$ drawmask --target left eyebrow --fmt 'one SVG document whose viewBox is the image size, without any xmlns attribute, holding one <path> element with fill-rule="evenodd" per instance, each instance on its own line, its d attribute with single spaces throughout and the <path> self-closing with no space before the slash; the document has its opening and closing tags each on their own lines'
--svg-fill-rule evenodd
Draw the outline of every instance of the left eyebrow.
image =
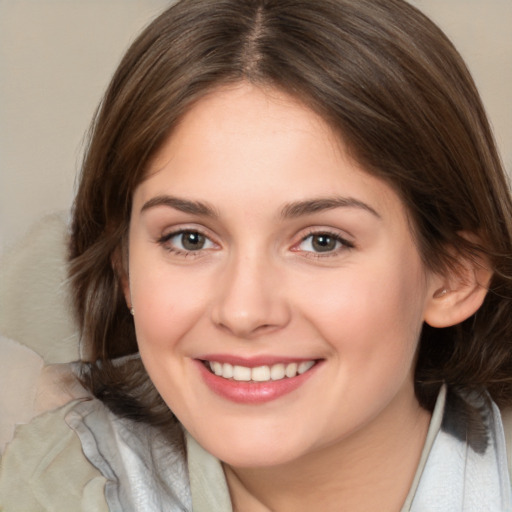
<svg viewBox="0 0 512 512">
<path fill-rule="evenodd" d="M 294 218 L 327 210 L 338 208 L 354 208 L 361 209 L 370 213 L 379 219 L 381 218 L 380 214 L 373 208 L 367 204 L 357 199 L 349 197 L 335 197 L 331 198 L 317 198 L 309 200 L 293 202 L 285 205 L 281 211 L 281 218 Z"/>
<path fill-rule="evenodd" d="M 216 218 L 219 216 L 213 207 L 205 203 L 166 195 L 159 195 L 147 201 L 141 208 L 141 214 L 149 209 L 161 206 L 165 206 L 186 213 L 201 216 Z"/>
</svg>

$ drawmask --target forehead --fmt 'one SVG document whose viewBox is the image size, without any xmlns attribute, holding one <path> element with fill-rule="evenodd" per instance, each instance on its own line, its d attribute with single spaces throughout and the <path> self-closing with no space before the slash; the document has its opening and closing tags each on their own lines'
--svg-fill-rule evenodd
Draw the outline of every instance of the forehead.
<svg viewBox="0 0 512 512">
<path fill-rule="evenodd" d="M 194 156 L 199 157 L 213 148 L 225 149 L 229 147 L 229 153 L 233 154 L 237 145 L 244 151 L 247 163 L 254 162 L 255 167 L 263 156 L 274 153 L 277 146 L 284 150 L 288 145 L 298 141 L 298 135 L 302 135 L 303 139 L 309 138 L 309 144 L 315 139 L 324 141 L 321 150 L 342 151 L 342 139 L 336 135 L 323 119 L 294 97 L 275 88 L 252 85 L 248 83 L 242 82 L 237 84 L 218 87 L 193 103 L 176 124 L 169 138 L 150 163 L 147 172 L 148 176 L 164 168 L 171 158 L 189 151 L 194 151 Z M 259 159 L 250 150 L 258 146 Z"/>
<path fill-rule="evenodd" d="M 219 208 L 228 208 L 240 203 L 270 207 L 273 201 L 283 203 L 316 197 L 327 197 L 334 195 L 351 196 L 373 202 L 377 209 L 385 210 L 394 209 L 404 213 L 401 201 L 387 184 L 366 172 L 348 155 L 341 137 L 317 114 L 289 95 L 275 89 L 264 89 L 246 84 L 219 88 L 196 102 L 181 119 L 168 139 L 149 166 L 146 179 L 136 191 L 135 200 L 139 204 L 158 194 L 170 194 L 213 203 Z"/>
</svg>

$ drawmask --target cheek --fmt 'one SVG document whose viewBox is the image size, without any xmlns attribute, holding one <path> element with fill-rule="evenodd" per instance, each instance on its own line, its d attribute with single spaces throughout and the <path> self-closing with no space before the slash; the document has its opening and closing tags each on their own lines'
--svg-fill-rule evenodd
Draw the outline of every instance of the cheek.
<svg viewBox="0 0 512 512">
<path fill-rule="evenodd" d="M 141 358 L 151 379 L 167 404 L 173 410 L 182 414 L 190 408 L 197 410 L 201 405 L 195 403 L 193 395 L 183 388 L 182 383 L 192 378 L 189 374 L 188 357 L 193 346 L 186 342 L 188 333 L 196 331 L 203 318 L 206 306 L 207 286 L 199 287 L 199 283 L 202 279 L 200 275 L 190 276 L 187 272 L 155 259 L 138 260 L 134 253 L 132 263 L 131 287 L 135 311 L 135 330 Z"/>
<path fill-rule="evenodd" d="M 379 357 L 396 363 L 397 367 L 413 359 L 423 320 L 423 306 L 424 286 L 420 265 L 415 263 L 409 264 L 381 265 L 375 264 L 366 266 L 363 272 L 341 272 L 339 276 L 328 276 L 315 282 L 315 292 L 304 294 L 301 309 L 307 312 L 308 320 L 315 325 L 341 359 L 350 357 L 358 360 L 363 364 L 373 363 L 385 369 Z"/>
<path fill-rule="evenodd" d="M 177 344 L 182 337 L 196 325 L 205 310 L 209 287 L 207 279 L 199 272 L 192 273 L 186 270 L 174 267 L 157 257 L 149 258 L 147 254 L 140 256 L 134 251 L 130 263 L 130 285 L 133 305 L 135 310 L 135 323 L 137 338 L 140 347 L 149 346 L 156 348 L 168 348 Z"/>
</svg>

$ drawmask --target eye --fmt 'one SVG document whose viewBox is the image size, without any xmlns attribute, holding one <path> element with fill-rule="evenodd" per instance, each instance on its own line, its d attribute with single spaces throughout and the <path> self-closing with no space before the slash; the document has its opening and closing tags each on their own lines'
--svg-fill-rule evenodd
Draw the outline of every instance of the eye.
<svg viewBox="0 0 512 512">
<path fill-rule="evenodd" d="M 159 242 L 171 251 L 181 253 L 194 252 L 202 250 L 214 248 L 215 244 L 206 236 L 198 231 L 190 230 L 182 230 L 178 232 L 174 232 L 164 236 Z"/>
<path fill-rule="evenodd" d="M 298 246 L 298 250 L 316 253 L 329 253 L 337 251 L 343 248 L 352 248 L 353 244 L 335 234 L 326 232 L 321 232 L 317 233 L 313 233 L 303 238 L 301 242 Z"/>
</svg>

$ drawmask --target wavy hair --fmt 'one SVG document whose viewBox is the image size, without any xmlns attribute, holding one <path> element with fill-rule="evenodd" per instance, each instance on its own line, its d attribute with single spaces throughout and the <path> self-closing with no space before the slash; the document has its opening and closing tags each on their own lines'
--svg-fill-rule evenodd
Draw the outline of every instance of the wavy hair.
<svg viewBox="0 0 512 512">
<path fill-rule="evenodd" d="M 512 207 L 510 190 L 479 95 L 464 62 L 444 33 L 418 10 L 402 0 L 179 0 L 147 27 L 125 54 L 97 111 L 91 130 L 73 211 L 69 269 L 76 315 L 89 362 L 83 373 L 88 387 L 117 413 L 145 421 L 164 424 L 172 417 L 136 357 L 114 365 L 114 359 L 138 352 L 134 326 L 119 283 L 120 255 L 126 245 L 133 192 L 144 179 L 148 164 L 186 111 L 199 99 L 219 86 L 245 81 L 257 85 L 275 87 L 291 95 L 323 117 L 339 133 L 354 159 L 367 171 L 391 185 L 407 207 L 415 239 L 425 264 L 436 272 L 456 268 L 461 258 L 486 258 L 494 273 L 485 302 L 476 314 L 459 325 L 442 330 L 425 326 L 420 339 L 415 385 L 419 401 L 430 408 L 441 382 L 464 388 L 486 388 L 500 405 L 512 403 Z M 474 244 L 460 232 L 477 233 L 482 243 Z"/>
</svg>

